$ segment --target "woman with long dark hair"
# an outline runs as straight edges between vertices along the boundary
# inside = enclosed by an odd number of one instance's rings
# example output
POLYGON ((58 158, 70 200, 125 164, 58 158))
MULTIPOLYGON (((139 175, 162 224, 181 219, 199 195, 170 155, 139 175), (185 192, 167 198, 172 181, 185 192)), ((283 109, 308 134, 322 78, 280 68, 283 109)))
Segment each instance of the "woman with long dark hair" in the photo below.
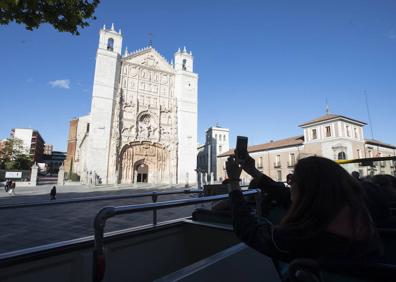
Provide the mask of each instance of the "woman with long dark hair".
POLYGON ((299 257, 314 258, 326 257, 355 258, 361 260, 368 260, 378 257, 382 251, 378 235, 364 200, 364 192, 358 181, 352 177, 339 165, 328 159, 315 156, 302 159, 296 164, 291 184, 291 189, 277 185, 273 180, 256 169, 252 158, 248 156, 245 160, 240 160, 230 157, 226 164, 227 173, 230 180, 230 196, 234 221, 234 229, 238 237, 248 245, 261 252, 270 256, 287 261, 299 257), (254 177, 254 183, 271 198, 287 209, 286 214, 278 225, 273 225, 267 220, 259 220, 251 215, 250 209, 243 198, 239 185, 239 178, 242 168, 254 177))

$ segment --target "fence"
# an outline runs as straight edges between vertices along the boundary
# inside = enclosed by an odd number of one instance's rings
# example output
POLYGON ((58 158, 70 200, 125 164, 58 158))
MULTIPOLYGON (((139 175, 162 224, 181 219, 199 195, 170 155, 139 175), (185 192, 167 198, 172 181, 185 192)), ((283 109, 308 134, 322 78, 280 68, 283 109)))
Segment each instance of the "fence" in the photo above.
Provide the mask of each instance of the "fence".
POLYGON ((22 172, 22 176, 19 178, 9 178, 12 180, 16 182, 23 182, 30 181, 31 175, 31 170, 0 170, 0 181, 5 181, 6 179, 6 172, 22 172))

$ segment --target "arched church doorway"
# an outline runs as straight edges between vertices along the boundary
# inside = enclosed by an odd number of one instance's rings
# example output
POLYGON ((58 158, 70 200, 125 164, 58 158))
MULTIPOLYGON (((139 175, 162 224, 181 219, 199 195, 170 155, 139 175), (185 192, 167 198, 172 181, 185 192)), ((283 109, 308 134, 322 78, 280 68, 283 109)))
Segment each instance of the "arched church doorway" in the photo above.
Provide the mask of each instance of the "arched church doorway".
POLYGON ((137 183, 147 183, 148 181, 148 165, 139 161, 135 164, 136 180, 137 183))
POLYGON ((127 184, 136 183, 170 183, 174 174, 174 173, 170 171, 170 161, 169 152, 163 145, 156 143, 154 144, 150 142, 145 141, 141 142, 133 142, 124 146, 120 153, 119 164, 119 183, 127 184))

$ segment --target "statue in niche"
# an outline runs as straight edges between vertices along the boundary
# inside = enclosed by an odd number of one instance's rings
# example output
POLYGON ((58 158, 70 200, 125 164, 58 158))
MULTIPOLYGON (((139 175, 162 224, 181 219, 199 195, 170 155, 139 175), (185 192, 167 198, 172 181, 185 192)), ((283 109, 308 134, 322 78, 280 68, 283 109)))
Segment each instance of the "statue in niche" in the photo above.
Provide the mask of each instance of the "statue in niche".
POLYGON ((161 83, 162 84, 167 84, 168 82, 168 76, 166 74, 162 74, 161 83))
POLYGON ((170 138, 170 133, 169 129, 165 127, 161 127, 160 130, 160 139, 166 141, 168 141, 170 138))
POLYGON ((124 111, 128 111, 132 112, 133 110, 133 108, 134 106, 132 101, 128 102, 125 102, 123 106, 124 111))
POLYGON ((129 137, 133 135, 133 130, 135 126, 132 124, 131 126, 125 127, 122 129, 121 133, 123 137, 129 137))
POLYGON ((131 66, 130 68, 130 72, 129 72, 132 77, 133 77, 137 75, 139 70, 138 70, 136 66, 131 66))

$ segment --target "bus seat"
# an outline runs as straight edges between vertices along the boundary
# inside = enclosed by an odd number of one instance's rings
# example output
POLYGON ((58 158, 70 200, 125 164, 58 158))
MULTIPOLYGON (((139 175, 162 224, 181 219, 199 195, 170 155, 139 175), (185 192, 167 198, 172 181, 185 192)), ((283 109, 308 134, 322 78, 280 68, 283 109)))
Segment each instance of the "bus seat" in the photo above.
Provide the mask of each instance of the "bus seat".
POLYGON ((296 259, 291 262, 289 266, 289 276, 290 282, 375 282, 379 281, 384 282, 388 282, 395 281, 396 273, 396 266, 382 263, 365 263, 340 260, 331 260, 325 259, 316 261, 311 259, 306 259, 302 258, 300 259, 296 259))
MULTIPOLYGON (((382 241, 384 252, 384 256, 383 261, 384 263, 396 265, 396 227, 395 229, 385 228, 377 228, 378 231, 382 241)), ((395 280, 396 282, 396 277, 395 280)))

